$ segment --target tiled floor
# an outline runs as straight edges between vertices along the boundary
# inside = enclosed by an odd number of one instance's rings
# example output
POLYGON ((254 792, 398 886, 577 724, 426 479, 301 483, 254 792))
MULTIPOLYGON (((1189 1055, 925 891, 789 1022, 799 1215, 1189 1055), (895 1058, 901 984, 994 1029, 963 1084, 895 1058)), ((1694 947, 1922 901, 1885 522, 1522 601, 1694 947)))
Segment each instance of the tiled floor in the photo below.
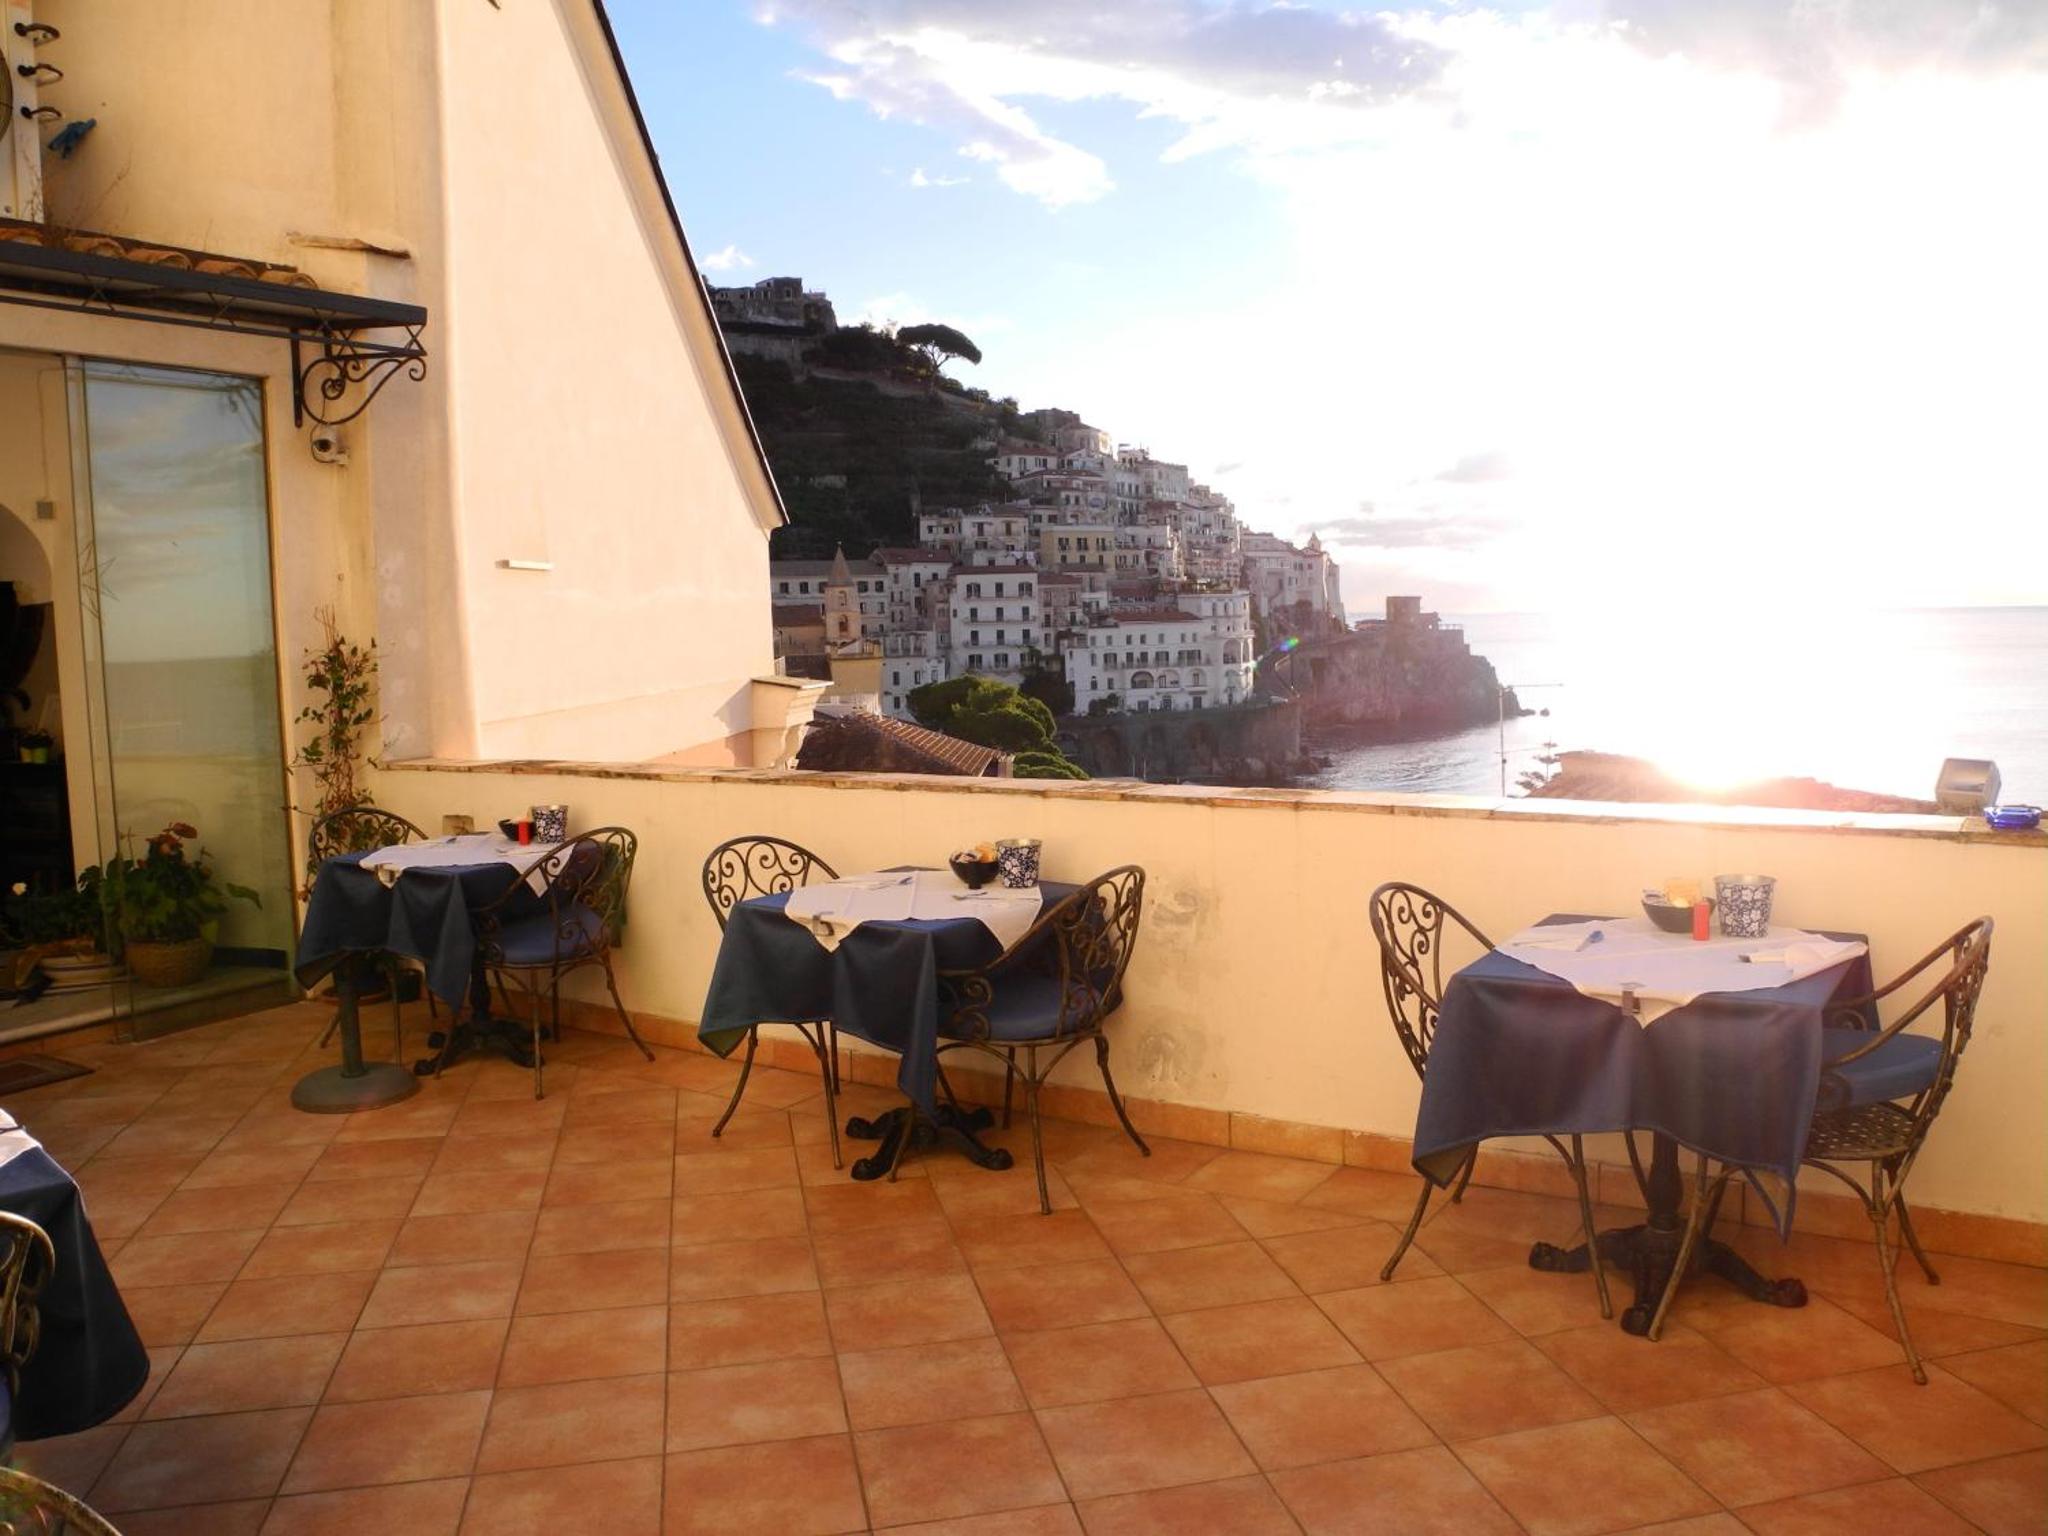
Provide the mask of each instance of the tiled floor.
MULTIPOLYGON (((1427 1228, 1392 1286, 1376 1276, 1415 1191, 1409 1178, 1170 1143, 1148 1162, 1114 1132, 1059 1122, 1049 1132, 1058 1212, 1040 1217, 1028 1165, 993 1175, 949 1156, 907 1167, 900 1183, 857 1185, 831 1169, 814 1081, 762 1071, 723 1142, 708 1137, 734 1069, 704 1056, 666 1051, 651 1065, 611 1038, 574 1035, 555 1051, 544 1102, 509 1065, 467 1063, 402 1106, 342 1119, 293 1113, 288 1085, 313 1064, 323 1011, 304 1004, 140 1046, 71 1049, 100 1070, 7 1104, 75 1172, 156 1366, 148 1394, 114 1425, 20 1448, 22 1464, 89 1498, 130 1535, 324 1532, 815 1533, 910 1529, 1012 1536, 1156 1532, 1741 1533, 2043 1531, 2048 1511, 2048 1271, 1949 1258, 1938 1289, 1907 1268, 1902 1282, 1933 1380, 1916 1389, 1896 1353, 1868 1245, 1744 1234, 1760 1264, 1807 1277, 1814 1300, 1798 1313, 1762 1309, 1702 1281, 1657 1346, 1600 1322, 1587 1278, 1535 1274, 1520 1261, 1530 1239, 1570 1240, 1575 1214, 1563 1201, 1481 1189, 1427 1228)), ((846 1108, 870 1114, 889 1100, 860 1088, 846 1108)))

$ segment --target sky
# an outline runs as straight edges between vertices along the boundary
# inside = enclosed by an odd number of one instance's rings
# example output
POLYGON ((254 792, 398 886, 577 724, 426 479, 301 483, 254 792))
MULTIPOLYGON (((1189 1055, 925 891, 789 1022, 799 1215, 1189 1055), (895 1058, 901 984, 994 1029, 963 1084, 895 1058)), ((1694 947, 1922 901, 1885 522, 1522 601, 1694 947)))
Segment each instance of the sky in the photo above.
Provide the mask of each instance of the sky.
POLYGON ((1421 592, 1441 611, 1611 610, 1672 632, 1729 614, 2048 601, 2048 212, 2039 159, 2048 137, 2048 0, 1578 0, 1366 6, 1309 0, 607 0, 631 73, 700 264, 715 283, 793 274, 830 293, 842 322, 953 323, 985 353, 957 376, 1033 407, 1058 404, 1229 494, 1249 526, 1323 541, 1338 556, 1354 616, 1392 592, 1421 592))

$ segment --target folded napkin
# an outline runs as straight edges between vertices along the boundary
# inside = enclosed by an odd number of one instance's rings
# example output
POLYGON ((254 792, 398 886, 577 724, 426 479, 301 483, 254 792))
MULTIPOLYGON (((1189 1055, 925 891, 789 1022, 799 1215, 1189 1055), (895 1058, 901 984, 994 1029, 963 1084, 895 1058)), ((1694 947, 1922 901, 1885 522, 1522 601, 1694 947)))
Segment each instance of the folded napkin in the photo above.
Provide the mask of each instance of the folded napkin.
POLYGON ((25 1130, 20 1127, 18 1122, 4 1110, 0 1110, 0 1165, 4 1165, 26 1152, 39 1148, 40 1143, 25 1130))
POLYGON ((407 869, 446 867, 501 863, 526 875, 528 885, 537 895, 546 892, 545 862, 561 845, 553 843, 522 843, 490 833, 452 835, 420 843, 394 845, 372 851, 361 858, 361 867, 371 870, 383 885, 391 887, 407 869))
POLYGON ((916 880, 912 871, 848 877, 791 891, 784 908, 785 916, 805 926, 825 949, 832 951, 865 921, 902 921, 912 916, 916 880))

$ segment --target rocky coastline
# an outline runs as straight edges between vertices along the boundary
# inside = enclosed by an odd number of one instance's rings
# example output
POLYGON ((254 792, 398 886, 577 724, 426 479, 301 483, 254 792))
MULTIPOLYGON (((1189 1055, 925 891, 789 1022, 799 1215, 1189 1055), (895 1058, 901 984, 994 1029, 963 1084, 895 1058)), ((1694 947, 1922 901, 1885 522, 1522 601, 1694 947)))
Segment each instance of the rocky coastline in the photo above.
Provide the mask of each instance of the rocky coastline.
POLYGON ((1691 803, 1810 810, 1932 815, 1938 809, 1934 801, 1840 787, 1808 777, 1777 777, 1713 789, 1683 783, 1645 759, 1590 751, 1571 751, 1558 754, 1557 770, 1547 782, 1528 790, 1531 798, 1670 803, 1691 803))

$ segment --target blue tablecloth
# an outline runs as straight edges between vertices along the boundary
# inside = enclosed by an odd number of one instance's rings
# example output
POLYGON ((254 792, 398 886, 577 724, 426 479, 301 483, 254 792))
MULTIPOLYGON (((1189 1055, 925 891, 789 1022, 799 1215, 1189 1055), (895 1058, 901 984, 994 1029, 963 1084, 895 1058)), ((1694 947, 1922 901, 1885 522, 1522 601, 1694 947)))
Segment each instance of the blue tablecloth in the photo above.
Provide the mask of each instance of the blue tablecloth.
POLYGON ((1867 953, 1803 980, 1766 990, 1704 994, 1643 1028, 1612 1003, 1583 995, 1562 979, 1493 950, 1457 973, 1447 987, 1425 1077, 1413 1148, 1415 1167, 1441 1184, 1448 1182, 1475 1141, 1509 1135, 1594 1133, 1634 1129, 1659 1132, 1716 1160, 1777 1172, 1787 1188, 1779 1229, 1789 1231, 1796 1177, 1815 1107, 1821 1068, 1823 1007, 1873 990, 1867 953))
POLYGON ((149 1378, 150 1361, 101 1254, 76 1182, 42 1149, 30 1149, 0 1167, 0 1209, 36 1222, 50 1235, 57 1264, 39 1299, 40 1342, 21 1372, 20 1390, 13 1404, 13 1431, 19 1440, 33 1440, 74 1433, 107 1421, 134 1398, 149 1378))
MULTIPOLYGON (((899 1053, 898 1084, 912 1103, 929 1116, 936 1108, 936 1065, 941 1003, 938 971, 978 968, 998 956, 1001 947, 989 929, 975 918, 865 922, 830 952, 804 927, 784 914, 787 892, 741 902, 730 913, 699 1024, 699 1040, 718 1055, 730 1054, 753 1024, 831 1021, 839 1031, 899 1053)), ((1079 887, 1047 881, 1041 884, 1044 908, 1048 909, 1079 887)))
MULTIPOLYGON (((350 954, 384 952, 421 960, 429 989, 456 1009, 470 989, 477 944, 472 912, 500 898, 520 876, 503 862, 408 868, 390 887, 359 863, 367 854, 360 851, 325 860, 314 882, 297 951, 296 976, 309 989, 350 954)), ((539 897, 533 897, 534 911, 543 909, 539 897)))

